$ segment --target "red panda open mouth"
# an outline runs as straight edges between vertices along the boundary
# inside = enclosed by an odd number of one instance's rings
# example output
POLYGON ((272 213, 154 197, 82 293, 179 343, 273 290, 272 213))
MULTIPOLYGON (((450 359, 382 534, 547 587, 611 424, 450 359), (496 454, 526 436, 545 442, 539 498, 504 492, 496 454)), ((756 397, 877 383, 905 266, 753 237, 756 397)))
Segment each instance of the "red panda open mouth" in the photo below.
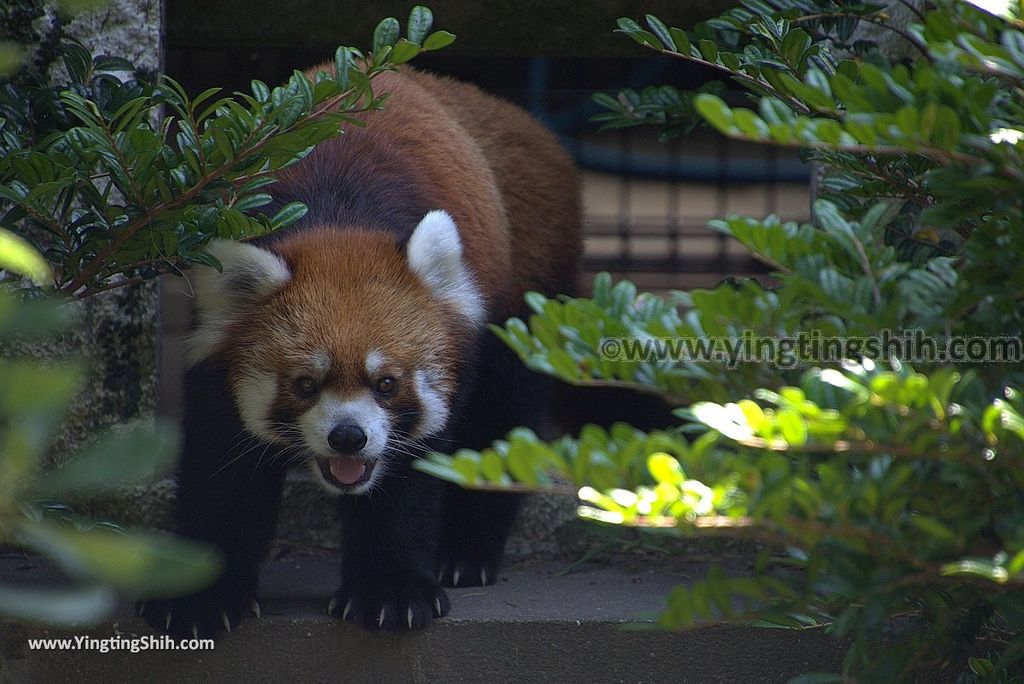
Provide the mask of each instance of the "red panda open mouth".
POLYGON ((327 482, 341 488, 346 488, 360 485, 370 480, 375 463, 356 458, 339 456, 339 457, 322 458, 318 457, 315 460, 320 471, 327 482))

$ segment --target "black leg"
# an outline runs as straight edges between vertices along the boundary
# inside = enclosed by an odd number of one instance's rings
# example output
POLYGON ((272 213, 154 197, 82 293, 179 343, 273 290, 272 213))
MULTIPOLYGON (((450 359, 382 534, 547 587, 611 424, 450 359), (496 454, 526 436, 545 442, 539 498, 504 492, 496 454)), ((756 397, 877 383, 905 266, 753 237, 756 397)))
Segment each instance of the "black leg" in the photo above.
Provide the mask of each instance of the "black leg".
POLYGON ((443 586, 450 587, 485 586, 495 583, 501 564, 506 540, 523 496, 519 494, 507 494, 466 490, 455 485, 446 486, 445 498, 444 531, 440 556, 439 576, 443 586))
POLYGON ((334 615, 372 630, 391 630, 421 628, 449 612, 450 604, 434 573, 437 544, 441 481, 410 469, 408 463, 390 464, 393 469, 371 493, 361 496, 342 499, 345 535, 342 548, 342 583, 329 604, 328 611, 334 615))
MULTIPOLYGON (((516 355, 493 335, 487 335, 481 351, 480 376, 463 408, 463 414, 455 428, 457 439, 455 446, 480 450, 491 445, 494 440, 505 437, 513 427, 524 426, 538 430, 547 410, 552 380, 524 367, 516 355)), ((495 583, 500 567, 506 540, 523 495, 472 491, 449 485, 445 493, 439 567, 441 581, 444 586, 479 586, 495 583)))
POLYGON ((194 594, 178 598, 146 601, 140 605, 140 612, 153 627, 178 635, 211 635, 223 629, 232 629, 249 610, 259 613, 256 597, 259 564, 266 552, 274 532, 285 470, 275 457, 275 448, 250 436, 243 430, 227 387, 225 368, 206 361, 186 375, 186 408, 183 453, 178 472, 178 485, 175 515, 178 532, 185 537, 210 544, 224 555, 224 571, 213 585, 194 594))

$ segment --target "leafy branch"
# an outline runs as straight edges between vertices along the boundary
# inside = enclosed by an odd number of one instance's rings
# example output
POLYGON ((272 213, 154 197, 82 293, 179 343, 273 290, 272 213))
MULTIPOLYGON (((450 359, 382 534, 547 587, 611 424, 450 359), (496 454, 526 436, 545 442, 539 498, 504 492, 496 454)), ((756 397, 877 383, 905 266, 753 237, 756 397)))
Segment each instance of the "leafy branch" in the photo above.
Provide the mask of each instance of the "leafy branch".
POLYGON ((214 237, 245 239, 283 228, 302 218, 306 208, 293 202, 269 217, 258 210, 272 201, 266 190, 277 172, 303 158, 316 145, 344 133, 346 126, 361 125, 358 114, 384 106, 386 94, 374 94, 372 79, 426 51, 443 48, 455 39, 448 31, 431 31, 433 16, 427 8, 416 6, 410 13, 406 37, 400 37, 400 23, 391 17, 382 21, 374 32, 372 53, 343 46, 336 51, 332 73, 294 73, 285 85, 273 88, 254 80, 249 92, 221 98, 215 87, 192 98, 172 79, 162 75, 156 84, 116 76, 134 68, 123 60, 92 56, 78 43, 66 40, 60 47, 72 82, 67 89, 8 85, 0 98, 0 198, 7 207, 0 224, 30 240, 54 265, 53 289, 63 296, 80 298, 179 269, 193 261, 215 265, 203 247, 214 237), (49 122, 37 115, 41 109, 56 112, 49 122), (157 112, 165 106, 171 114, 160 121, 157 112))

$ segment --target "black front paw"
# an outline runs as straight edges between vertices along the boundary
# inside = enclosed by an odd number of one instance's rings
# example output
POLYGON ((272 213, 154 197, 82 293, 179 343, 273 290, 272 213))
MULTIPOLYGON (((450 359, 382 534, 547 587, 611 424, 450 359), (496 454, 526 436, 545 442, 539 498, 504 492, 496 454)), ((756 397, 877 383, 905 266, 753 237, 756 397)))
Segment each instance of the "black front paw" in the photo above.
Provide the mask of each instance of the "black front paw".
POLYGON ((254 596, 231 591, 219 590, 215 587, 193 595, 171 599, 159 599, 140 602, 137 606, 137 612, 153 628, 179 638, 211 638, 223 631, 231 632, 246 615, 262 616, 260 604, 254 596))
POLYGON ((474 550, 462 549, 442 554, 438 577, 439 582, 445 587, 458 587, 489 586, 496 582, 503 554, 503 549, 480 549, 474 550))
POLYGON ((427 626, 435 619, 447 615, 450 609, 450 603, 445 591, 431 581, 419 580, 404 585, 342 584, 328 605, 328 613, 351 623, 358 624, 369 630, 385 630, 389 631, 422 628, 427 626))

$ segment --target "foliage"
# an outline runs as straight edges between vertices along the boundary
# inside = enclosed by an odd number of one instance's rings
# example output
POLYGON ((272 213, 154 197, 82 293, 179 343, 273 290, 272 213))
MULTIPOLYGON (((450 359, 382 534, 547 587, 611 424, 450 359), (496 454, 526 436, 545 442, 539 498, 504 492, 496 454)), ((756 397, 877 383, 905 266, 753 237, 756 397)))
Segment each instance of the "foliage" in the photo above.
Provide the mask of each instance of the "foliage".
POLYGON ((382 21, 374 32, 372 53, 365 55, 356 48, 340 47, 335 54, 335 74, 319 73, 313 79, 298 71, 282 86, 273 88, 253 80, 250 92, 222 98, 218 87, 191 97, 172 79, 162 75, 155 84, 133 74, 134 66, 122 58, 92 55, 79 43, 65 37, 58 47, 71 82, 61 86, 7 84, 0 97, 0 229, 18 233, 41 251, 54 268, 54 279, 45 289, 66 296, 82 297, 168 272, 177 273, 190 261, 218 265, 203 249, 212 237, 244 239, 286 227, 305 214, 305 206, 293 202, 267 215, 259 211, 273 202, 266 187, 274 182, 275 173, 305 157, 315 145, 343 133, 345 125, 362 125, 357 114, 383 105, 386 96, 373 91, 371 79, 424 51, 442 48, 455 38, 444 30, 431 33, 432 13, 419 5, 411 11, 405 39, 399 37, 399 22, 391 17, 382 21))
POLYGON ((664 142, 692 131, 700 121, 694 106, 694 99, 697 94, 706 93, 722 95, 726 89, 720 81, 713 81, 701 86, 696 92, 681 91, 671 86, 649 86, 638 92, 632 89, 623 89, 615 98, 603 93, 594 94, 594 100, 610 111, 595 114, 592 121, 604 123, 604 128, 615 129, 646 125, 660 125, 659 139, 664 142))
POLYGON ((738 7, 687 32, 656 19, 619 19, 619 30, 650 50, 716 68, 748 92, 753 108, 731 106, 719 91, 681 94, 666 90, 598 97, 605 125, 668 124, 668 136, 699 119, 730 137, 796 147, 827 170, 809 226, 733 216, 711 223, 775 269, 771 286, 750 279, 661 298, 599 276, 590 299, 527 297, 534 315, 494 330, 530 367, 573 383, 624 386, 661 394, 675 405, 679 423, 649 435, 623 424, 545 443, 521 428, 484 451, 431 456, 417 467, 468 487, 576 492, 582 516, 604 523, 652 528, 671 534, 741 537, 764 543, 753 575, 728 577, 720 569, 669 596, 659 624, 676 630, 723 622, 824 627, 850 644, 841 673, 810 675, 805 681, 901 681, 944 674, 966 681, 999 681, 1021 676, 1024 636, 1024 405, 1021 358, 993 359, 993 339, 1021 344, 1024 159, 1024 24, 1018 14, 996 15, 962 2, 872 4, 826 0, 743 0, 738 7), (814 336, 863 341, 913 332, 931 341, 939 355, 904 347, 873 354, 847 343, 838 359, 782 341, 814 336), (877 43, 880 33, 901 42, 908 59, 893 64, 877 43), (966 338, 982 341, 989 358, 944 353, 966 338), (777 342, 759 359, 737 344, 745 340, 777 342), (907 28, 891 18, 896 10, 912 16, 907 28))
MULTIPOLYGON (((55 501, 70 496, 97 496, 115 491, 122 486, 150 481, 164 472, 176 452, 174 430, 168 426, 122 431, 99 439, 59 470, 42 474, 40 467, 46 450, 78 386, 82 371, 81 364, 73 361, 47 361, 11 353, 0 362, 0 455, 0 543, 16 544, 43 554, 75 580, 74 586, 57 591, 13 586, 0 587, 0 614, 66 624, 94 621, 116 606, 117 591, 133 596, 174 595, 201 588, 215 577, 220 563, 214 551, 198 544, 159 534, 127 531, 116 526, 77 517, 55 501)), ((27 302, 15 300, 8 292, 0 291, 0 342, 9 348, 21 349, 57 334, 66 324, 66 311, 47 300, 27 302)), ((43 280, 49 272, 45 261, 26 243, 14 237, 0 243, 0 266, 36 280, 43 280)))

